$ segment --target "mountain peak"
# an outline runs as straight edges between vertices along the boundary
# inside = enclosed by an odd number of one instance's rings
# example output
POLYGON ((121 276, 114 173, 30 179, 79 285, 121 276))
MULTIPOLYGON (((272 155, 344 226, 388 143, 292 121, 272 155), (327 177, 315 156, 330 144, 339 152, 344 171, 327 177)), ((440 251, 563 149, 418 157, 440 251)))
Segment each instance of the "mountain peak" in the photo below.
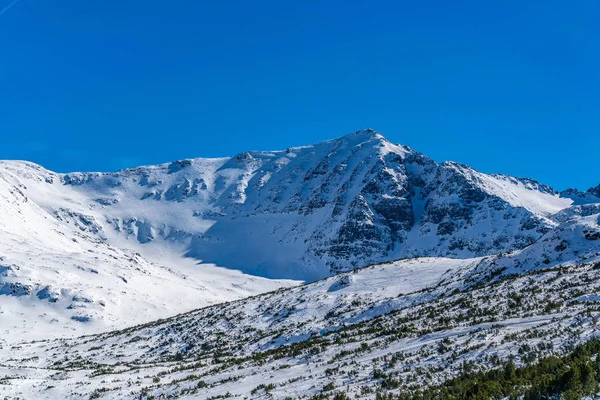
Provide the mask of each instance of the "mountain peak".
POLYGON ((321 142, 324 144, 335 144, 337 148, 351 148, 367 146, 369 148, 378 152, 380 156, 392 153, 398 154, 403 157, 409 153, 413 153, 413 150, 406 146, 398 144, 394 144, 386 139, 384 136, 374 129, 368 128, 353 132, 329 141, 321 142))
POLYGON ((600 197, 600 183, 598 186, 594 187, 591 188, 587 190, 587 194, 588 193, 594 196, 599 197, 600 197))
POLYGON ((380 142, 389 142, 380 133, 373 129, 368 128, 366 129, 359 130, 347 134, 334 140, 342 140, 347 141, 353 143, 359 143, 375 141, 380 142))

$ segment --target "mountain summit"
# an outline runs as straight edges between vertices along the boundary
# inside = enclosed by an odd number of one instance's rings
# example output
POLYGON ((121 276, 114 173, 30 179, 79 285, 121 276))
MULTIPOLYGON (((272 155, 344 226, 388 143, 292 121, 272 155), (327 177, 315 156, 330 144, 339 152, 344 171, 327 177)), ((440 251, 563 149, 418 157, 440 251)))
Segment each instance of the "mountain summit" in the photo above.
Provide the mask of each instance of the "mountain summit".
MULTIPOLYGON (((188 257, 265 277, 313 280, 373 262, 419 256, 473 257, 515 250, 531 244, 556 225, 551 215, 571 205, 572 200, 561 197, 550 188, 530 180, 479 173, 464 165, 448 162, 440 164, 404 146, 392 144, 374 130, 364 130, 314 145, 269 152, 249 151, 224 159, 190 159, 157 166, 135 168, 107 174, 74 173, 55 177, 57 190, 73 190, 88 202, 60 206, 92 221, 100 237, 119 236, 142 244, 158 241, 180 245, 188 257)), ((44 208, 53 211, 57 206, 44 204, 44 208)))

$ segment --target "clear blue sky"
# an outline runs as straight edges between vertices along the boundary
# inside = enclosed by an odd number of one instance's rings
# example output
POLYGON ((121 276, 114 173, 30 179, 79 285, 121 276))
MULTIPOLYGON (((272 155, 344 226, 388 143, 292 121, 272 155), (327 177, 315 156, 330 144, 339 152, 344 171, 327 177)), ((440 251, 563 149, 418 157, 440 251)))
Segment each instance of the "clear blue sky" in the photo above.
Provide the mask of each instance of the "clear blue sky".
MULTIPOLYGON (((519 1, 329 1, 77 0, 21 0, 0 14, 0 159, 27 159, 61 172, 76 170, 112 170, 128 166, 165 162, 181 158, 225 156, 252 149, 266 150, 313 143, 371 126, 392 141, 413 147, 438 161, 455 160, 484 171, 531 177, 561 189, 572 185, 584 189, 600 183, 600 1, 523 0, 519 1)), ((1 0, 0 9, 11 1, 1 0)))

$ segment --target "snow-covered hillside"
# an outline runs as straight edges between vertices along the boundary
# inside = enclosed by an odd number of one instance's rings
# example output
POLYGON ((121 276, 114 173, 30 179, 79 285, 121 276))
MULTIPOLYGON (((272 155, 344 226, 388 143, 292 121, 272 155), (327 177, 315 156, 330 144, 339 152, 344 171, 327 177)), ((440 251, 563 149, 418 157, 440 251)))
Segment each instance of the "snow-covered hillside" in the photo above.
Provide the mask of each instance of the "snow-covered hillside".
POLYGON ((552 230, 531 246, 505 254, 466 259, 430 258, 405 259, 358 269, 309 284, 285 289, 204 309, 120 331, 68 340, 48 340, 32 343, 6 343, 0 347, 0 376, 4 375, 4 392, 9 396, 29 398, 117 399, 126 398, 303 398, 342 393, 365 399, 373 398, 376 393, 397 393, 440 383, 460 373, 466 364, 482 370, 495 367, 511 357, 519 364, 530 363, 546 355, 566 352, 574 345, 597 335, 600 309, 597 305, 600 279, 600 235, 599 214, 570 221, 552 230))
POLYGON ((355 398, 372 399, 376 393, 395 393, 440 383, 460 373, 466 363, 483 370, 497 366, 512 356, 518 364, 529 363, 545 355, 561 353, 595 335, 600 317, 598 301, 600 262, 596 261, 568 267, 562 266, 506 275, 486 258, 463 260, 432 258, 405 260, 363 268, 300 287, 287 289, 201 310, 129 329, 78 339, 17 344, 0 348, 0 375, 4 375, 4 393, 10 396, 29 398, 117 399, 186 398, 226 398, 295 399, 344 393, 355 398))
POLYGON ((4 339, 43 338, 103 331, 173 315, 194 308, 236 299, 283 287, 298 284, 294 281, 264 279, 208 264, 200 264, 171 252, 158 253, 163 249, 150 249, 146 253, 153 262, 136 251, 116 245, 104 236, 102 228, 92 216, 79 213, 77 207, 67 208, 73 204, 88 204, 86 199, 55 181, 56 176, 33 165, 7 162, 0 177, 0 331, 4 339), (28 196, 45 200, 38 203, 28 196))
POLYGON ((523 364, 548 354, 559 353, 597 333, 600 268, 600 188, 559 192, 532 180, 484 174, 455 162, 438 163, 404 146, 391 144, 375 131, 365 130, 315 145, 268 152, 246 152, 231 158, 186 160, 107 173, 54 173, 28 162, 0 161, 0 394, 10 398, 292 398, 340 392, 368 399, 379 393, 438 384, 458 374, 466 364, 491 369, 510 357, 523 364), (93 333, 114 328, 127 329, 71 339, 54 338, 93 333))
MULTIPOLYGON (((405 146, 392 144, 374 130, 363 130, 326 142, 279 151, 249 151, 230 158, 181 160, 166 164, 122 170, 112 173, 54 173, 28 162, 0 161, 0 325, 5 333, 37 336, 37 332, 82 333, 129 325, 223 301, 227 301, 309 281, 370 264, 412 257, 447 257, 463 259, 519 251, 587 217, 592 225, 600 203, 593 189, 585 193, 572 190, 560 193, 532 180, 483 174, 451 161, 439 164, 405 146)), ((566 259, 565 252, 534 250, 543 253, 553 265, 566 259)), ((578 251, 580 244, 573 243, 568 249, 570 258, 578 251)), ((545 263, 545 259, 537 259, 529 263, 545 263)))

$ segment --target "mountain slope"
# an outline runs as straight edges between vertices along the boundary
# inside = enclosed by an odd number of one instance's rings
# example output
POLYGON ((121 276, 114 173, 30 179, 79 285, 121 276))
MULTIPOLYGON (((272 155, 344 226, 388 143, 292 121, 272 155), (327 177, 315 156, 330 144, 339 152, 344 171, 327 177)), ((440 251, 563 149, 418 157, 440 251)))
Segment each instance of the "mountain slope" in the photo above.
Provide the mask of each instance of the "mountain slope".
POLYGON ((462 260, 435 258, 404 260, 359 269, 310 284, 204 309, 137 327, 79 339, 25 343, 0 349, 8 395, 40 398, 67 397, 76 399, 96 396, 107 399, 134 398, 223 398, 214 396, 284 399, 342 392, 357 398, 374 398, 375 393, 409 393, 417 389, 441 383, 465 370, 484 370, 499 366, 511 357, 518 364, 528 364, 544 356, 566 352, 574 345, 596 335, 600 309, 597 305, 600 273, 600 240, 585 240, 585 232, 600 227, 589 221, 570 231, 564 230, 559 242, 584 236, 586 254, 595 254, 582 263, 574 258, 547 268, 522 269, 518 275, 502 266, 511 263, 526 250, 509 255, 462 260))
POLYGON ((63 175, 42 171, 30 164, 23 164, 15 174, 38 180, 21 179, 21 183, 39 186, 38 182, 56 181, 43 191, 27 193, 35 203, 59 217, 66 212, 66 217, 81 226, 81 216, 90 221, 97 236, 126 246, 162 242, 197 259, 267 277, 312 280, 339 271, 373 262, 410 256, 481 256, 526 247, 557 224, 548 217, 572 204, 572 199, 561 197, 550 188, 532 181, 497 175, 485 175, 457 163, 437 163, 405 147, 391 144, 376 132, 367 130, 315 145, 272 152, 247 152, 228 159, 203 159, 185 160, 152 167, 142 167, 111 173, 75 173, 63 175))
MULTIPOLYGON (((584 202, 531 180, 483 174, 451 161, 439 164, 405 146, 392 144, 375 131, 363 130, 326 142, 279 151, 246 152, 230 158, 182 160, 161 165, 128 169, 110 173, 54 173, 27 162, 0 161, 0 206, 4 215, 0 239, 0 284, 2 296, 0 320, 14 332, 36 332, 31 327, 42 323, 59 332, 92 332, 174 313, 317 279, 373 263, 413 257, 474 258, 525 249, 573 219, 593 215, 597 208, 590 190, 584 202), (130 312, 122 312, 126 304, 130 312)), ((560 254, 552 253, 550 262, 561 261, 560 254)))
POLYGON ((54 173, 27 162, 0 161, 0 327, 0 392, 9 398, 283 398, 344 393, 360 398, 373 398, 376 392, 410 396, 419 388, 442 383, 468 369, 490 370, 512 357, 517 364, 527 364, 547 355, 567 352, 575 345, 597 334, 600 263, 600 201, 597 190, 558 192, 532 180, 480 173, 456 162, 438 163, 406 147, 389 143, 378 133, 368 129, 315 145, 268 152, 246 152, 231 158, 186 160, 107 173, 54 173), (127 327, 123 330, 69 339, 51 339, 127 327), (152 322, 191 309, 195 311, 152 322))
POLYGON ((41 338, 97 332, 168 316, 192 308, 240 298, 296 283, 292 281, 273 281, 207 265, 197 265, 182 258, 162 258, 160 263, 152 262, 136 252, 115 246, 104 239, 102 227, 94 218, 63 207, 77 200, 77 193, 54 190, 52 180, 55 176, 33 165, 6 163, 0 178, 0 305, 0 331, 5 338, 41 338), (30 193, 62 205, 53 209, 43 208, 30 199, 30 193))

